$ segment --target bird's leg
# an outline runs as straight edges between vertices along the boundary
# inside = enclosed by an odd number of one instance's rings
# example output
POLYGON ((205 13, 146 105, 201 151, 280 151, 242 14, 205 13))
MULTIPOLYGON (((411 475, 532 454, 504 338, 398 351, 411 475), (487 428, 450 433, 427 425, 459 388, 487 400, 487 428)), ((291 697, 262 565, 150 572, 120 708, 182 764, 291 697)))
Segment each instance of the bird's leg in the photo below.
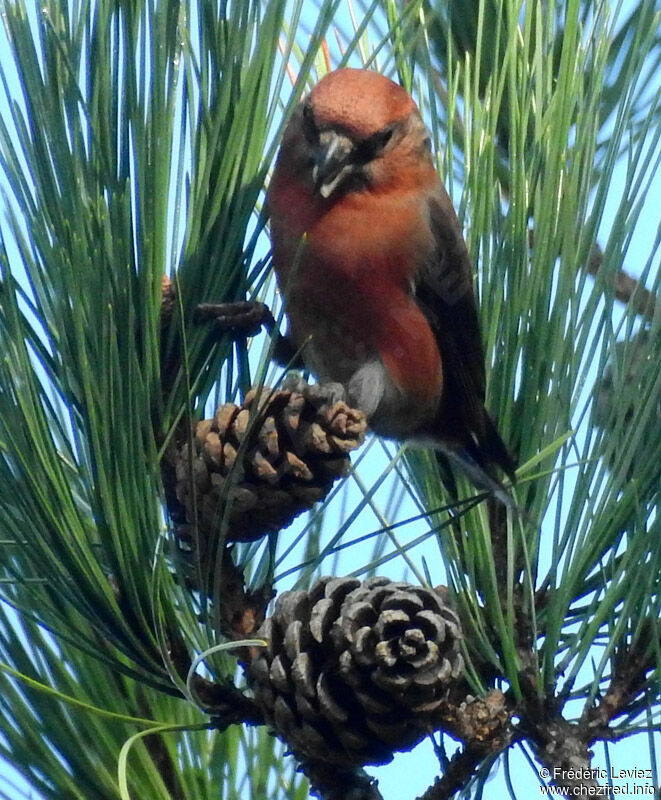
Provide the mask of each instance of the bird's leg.
POLYGON ((215 330, 222 335, 229 335, 234 338, 252 336, 257 335, 264 326, 274 340, 273 357, 276 362, 283 366, 302 367, 303 363, 299 351, 287 336, 282 335, 277 328, 275 319, 269 307, 264 303, 257 301, 237 301, 222 303, 203 303, 196 306, 193 315, 194 322, 200 324, 212 321, 215 330))

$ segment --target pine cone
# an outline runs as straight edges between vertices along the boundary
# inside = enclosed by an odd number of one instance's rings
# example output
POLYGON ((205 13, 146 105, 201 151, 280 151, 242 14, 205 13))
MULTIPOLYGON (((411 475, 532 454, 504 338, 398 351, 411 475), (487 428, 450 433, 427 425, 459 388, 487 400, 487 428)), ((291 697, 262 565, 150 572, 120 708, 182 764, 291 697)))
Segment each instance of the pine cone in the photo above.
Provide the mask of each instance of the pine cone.
MULTIPOLYGON (((341 402, 319 408, 302 394, 291 391, 272 391, 264 387, 259 396, 254 390, 248 393, 242 406, 226 403, 218 408, 213 418, 201 421, 196 427, 190 454, 188 443, 170 448, 166 461, 174 473, 174 490, 183 524, 177 525, 177 536, 182 547, 196 540, 204 551, 204 544, 215 539, 226 514, 226 541, 251 541, 286 526, 300 513, 310 508, 328 493, 334 481, 347 473, 350 463, 348 453, 363 442, 366 426, 364 415, 341 402)), ((175 505, 174 497, 167 504, 175 505)))
POLYGON ((464 664, 458 648, 461 632, 459 619, 437 591, 383 578, 372 578, 362 582, 353 578, 322 578, 308 591, 285 592, 280 596, 274 614, 266 620, 257 635, 268 642, 268 648, 255 649, 247 666, 248 675, 268 723, 302 761, 331 763, 343 768, 390 762, 394 751, 409 749, 441 724, 441 712, 450 688, 462 673, 464 664))

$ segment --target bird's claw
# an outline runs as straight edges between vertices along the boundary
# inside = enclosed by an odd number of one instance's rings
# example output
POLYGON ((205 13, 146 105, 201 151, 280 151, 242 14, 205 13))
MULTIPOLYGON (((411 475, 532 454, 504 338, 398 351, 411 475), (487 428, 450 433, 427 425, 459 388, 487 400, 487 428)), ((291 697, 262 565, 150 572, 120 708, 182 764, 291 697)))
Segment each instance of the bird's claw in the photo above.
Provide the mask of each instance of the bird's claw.
POLYGON ((308 386, 307 395, 308 399, 315 405, 319 407, 327 406, 330 407, 339 402, 346 401, 346 391, 343 385, 338 382, 325 382, 313 384, 308 386))
POLYGON ((270 327, 273 319, 271 311, 266 304, 256 301, 238 301, 222 303, 205 303, 197 305, 193 313, 193 322, 200 324, 212 321, 215 328, 221 332, 237 336, 253 336, 259 333, 263 326, 270 327))
POLYGON ((281 390, 305 395, 310 387, 310 385, 299 372, 291 371, 286 374, 281 383, 281 390))
POLYGON ((300 373, 294 372, 289 372, 282 381, 281 388, 286 391, 296 392, 303 395, 315 408, 330 407, 338 402, 346 401, 346 392, 344 387, 341 383, 335 382, 326 382, 310 384, 306 381, 300 373))

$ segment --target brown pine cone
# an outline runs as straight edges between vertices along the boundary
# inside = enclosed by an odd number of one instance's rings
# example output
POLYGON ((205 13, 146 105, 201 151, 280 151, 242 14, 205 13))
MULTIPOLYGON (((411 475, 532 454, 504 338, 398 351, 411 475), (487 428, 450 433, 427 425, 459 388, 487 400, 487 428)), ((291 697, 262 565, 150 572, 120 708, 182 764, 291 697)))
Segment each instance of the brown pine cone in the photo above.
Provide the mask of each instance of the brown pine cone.
POLYGON ((353 578, 323 578, 307 591, 283 592, 274 611, 256 635, 268 641, 268 648, 254 649, 246 668, 256 699, 273 729, 292 749, 299 760, 335 764, 342 768, 389 762, 396 750, 408 750, 441 724, 441 710, 452 684, 462 675, 464 664, 458 647, 461 636, 460 621, 439 592, 379 577, 361 582, 353 578))
POLYGON ((174 498, 171 490, 168 505, 179 504, 177 536, 181 546, 197 541, 202 552, 205 544, 217 538, 221 525, 225 521, 225 541, 251 541, 286 526, 298 515, 326 496, 336 479, 345 475, 350 467, 349 452, 363 443, 366 427, 365 416, 342 402, 320 407, 302 394, 292 391, 272 391, 264 386, 259 395, 254 391, 249 392, 241 407, 229 402, 218 408, 213 418, 199 422, 196 427, 190 452, 188 443, 172 446, 166 457, 166 466, 174 475, 174 498))

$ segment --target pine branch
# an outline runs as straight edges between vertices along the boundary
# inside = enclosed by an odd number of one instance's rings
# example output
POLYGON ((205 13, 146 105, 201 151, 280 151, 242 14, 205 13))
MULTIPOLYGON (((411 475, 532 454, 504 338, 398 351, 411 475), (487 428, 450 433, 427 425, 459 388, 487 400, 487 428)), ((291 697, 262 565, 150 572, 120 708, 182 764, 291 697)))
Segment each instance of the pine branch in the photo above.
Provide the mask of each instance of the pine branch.
POLYGON ((539 698, 530 682, 521 681, 527 697, 521 716, 522 720, 520 728, 532 745, 539 761, 548 769, 551 782, 557 786, 567 788, 571 794, 587 793, 598 790, 599 784, 594 778, 591 768, 591 746, 597 741, 617 738, 610 726, 611 721, 620 715, 630 712, 645 686, 647 675, 656 665, 654 649, 650 646, 654 632, 651 624, 644 628, 643 635, 616 660, 616 666, 606 693, 596 706, 585 710, 579 722, 573 723, 562 718, 558 698, 549 697, 539 698))
POLYGON ((326 765, 319 762, 303 762, 299 768, 308 778, 310 782, 311 794, 318 797, 322 800, 384 800, 375 780, 361 769, 347 770, 338 769, 336 765, 326 765))
MULTIPOLYGON (((252 699, 244 694, 241 690, 229 681, 215 683, 195 674, 192 679, 192 687, 194 696, 198 699, 206 712, 214 718, 215 727, 222 730, 233 724, 244 723, 254 725, 260 725, 265 724, 262 712, 252 699)), ((172 663, 177 673, 182 680, 186 680, 192 663, 187 649, 179 636, 171 635, 169 652, 172 663)))
POLYGON ((457 792, 465 788, 467 784, 487 758, 495 756, 510 746, 517 734, 511 723, 514 705, 500 690, 492 690, 483 698, 476 698, 467 694, 462 701, 447 702, 443 711, 443 729, 449 731, 464 744, 464 750, 456 752, 445 767, 444 774, 431 785, 417 800, 447 800, 457 792))
POLYGON ((598 792, 599 783, 591 776, 591 760, 592 754, 588 747, 585 726, 565 721, 558 713, 550 717, 544 714, 541 719, 536 715, 527 715, 526 724, 531 727, 529 738, 539 762, 547 768, 552 783, 559 787, 567 788, 571 796, 598 792))
POLYGON ((417 800, 449 800, 453 795, 466 787, 470 779, 474 776, 486 757, 490 752, 489 748, 476 744, 471 743, 462 750, 457 752, 449 761, 442 777, 438 778, 417 800))
POLYGON ((586 266, 588 273, 598 278, 606 286, 612 289, 616 298, 622 303, 631 305, 635 313, 650 320, 654 319, 656 312, 656 295, 643 286, 639 281, 622 269, 617 270, 613 273, 605 273, 603 269, 603 251, 599 245, 595 243, 586 266))
POLYGON ((594 707, 585 710, 581 722, 586 728, 590 744, 598 740, 609 740, 613 738, 613 732, 609 725, 614 719, 629 711, 644 690, 648 674, 656 665, 653 649, 649 647, 653 630, 651 625, 647 625, 643 633, 619 658, 605 694, 594 707))

